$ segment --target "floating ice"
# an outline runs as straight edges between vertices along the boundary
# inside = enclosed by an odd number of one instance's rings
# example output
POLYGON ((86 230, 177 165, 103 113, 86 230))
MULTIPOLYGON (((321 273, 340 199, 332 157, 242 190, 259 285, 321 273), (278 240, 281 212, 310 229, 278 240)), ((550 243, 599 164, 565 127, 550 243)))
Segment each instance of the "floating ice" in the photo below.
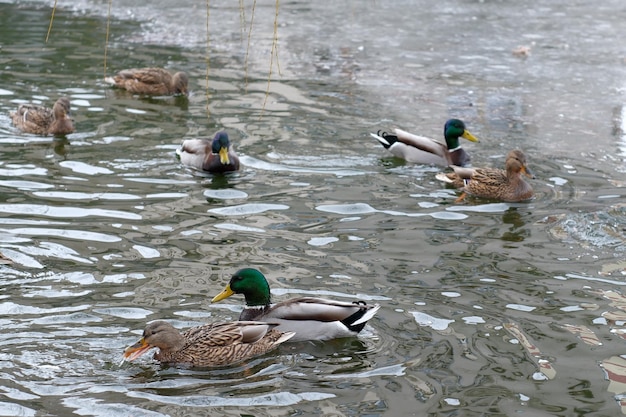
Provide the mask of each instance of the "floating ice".
POLYGON ((316 246, 322 246, 338 241, 339 239, 335 237, 320 237, 318 238, 312 238, 307 242, 309 245, 316 246))
POLYGON ((418 325, 430 327, 435 330, 442 331, 448 328, 449 324, 454 322, 456 320, 451 320, 436 318, 425 313, 419 312, 410 312, 414 317, 418 325))
POLYGON ((234 206, 220 208, 210 209, 207 211, 209 212, 222 215, 246 215, 263 213, 263 212, 271 210, 285 210, 289 208, 289 206, 280 204, 270 204, 252 203, 250 204, 245 204, 234 206))
POLYGON ((233 189, 222 189, 218 190, 207 190, 203 193, 205 197, 209 198, 220 199, 240 199, 247 198, 248 194, 242 191, 237 190, 233 189))

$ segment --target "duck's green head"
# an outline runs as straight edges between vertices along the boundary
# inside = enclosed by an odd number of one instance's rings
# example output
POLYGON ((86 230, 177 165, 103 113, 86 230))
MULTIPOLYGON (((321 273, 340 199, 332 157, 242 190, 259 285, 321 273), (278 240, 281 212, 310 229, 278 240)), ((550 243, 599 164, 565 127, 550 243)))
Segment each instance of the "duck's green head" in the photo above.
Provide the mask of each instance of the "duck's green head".
POLYGON ((212 154, 219 154, 220 158, 220 162, 223 164, 229 164, 230 162, 228 153, 230 145, 229 137, 226 132, 220 130, 215 136, 212 141, 212 154))
POLYGON ((251 268, 244 268, 236 272, 231 278, 229 283, 220 294, 216 295, 212 300, 212 302, 220 301, 234 294, 244 294, 247 306, 264 306, 270 304, 270 290, 269 285, 264 275, 258 270, 251 268))
POLYGON ((464 122, 458 119, 450 119, 445 123, 444 130, 444 135, 448 149, 452 150, 459 147, 459 137, 462 137, 472 142, 479 142, 479 140, 468 131, 465 126, 464 122))

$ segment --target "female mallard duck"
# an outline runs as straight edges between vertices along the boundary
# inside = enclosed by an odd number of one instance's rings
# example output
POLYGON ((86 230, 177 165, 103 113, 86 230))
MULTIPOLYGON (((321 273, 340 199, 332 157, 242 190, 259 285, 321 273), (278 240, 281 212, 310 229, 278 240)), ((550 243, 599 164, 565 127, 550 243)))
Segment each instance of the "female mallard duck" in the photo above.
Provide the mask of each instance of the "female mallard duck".
POLYGON ((440 173, 436 175, 438 179, 450 184, 457 188, 461 188, 464 192, 455 201, 460 202, 469 194, 478 197, 510 202, 518 202, 530 199, 534 194, 532 187, 521 177, 522 173, 530 178, 534 178, 532 172, 527 166, 526 158, 523 152, 519 150, 513 150, 506 156, 505 170, 494 168, 464 168, 452 166, 454 173, 440 173))
POLYGON ((296 333, 291 341, 318 340, 326 340, 337 338, 354 336, 363 329, 367 321, 371 319, 379 309, 380 305, 367 305, 364 301, 342 302, 310 297, 300 297, 270 305, 270 288, 265 276, 258 270, 250 268, 245 268, 236 272, 222 292, 213 298, 212 302, 220 301, 234 294, 244 294, 246 305, 239 318, 241 320, 256 320, 278 324, 277 330, 296 333))
POLYGON ((378 140, 392 154, 397 157, 412 163, 431 164, 446 167, 450 165, 467 166, 470 162, 470 155, 460 146, 459 139, 461 137, 473 142, 480 141, 468 131, 463 121, 456 119, 450 119, 445 123, 444 130, 445 144, 429 138, 415 135, 399 129, 394 129, 395 134, 378 131, 377 135, 371 132, 371 136, 378 140))
POLYGON ((18 107, 17 111, 10 114, 14 125, 24 132, 42 135, 65 135, 74 132, 74 127, 70 115, 70 100, 66 97, 61 97, 55 103, 52 109, 40 106, 29 104, 23 104, 18 107))
POLYGON ((104 77, 106 82, 135 94, 154 95, 188 95, 188 77, 186 73, 182 72, 178 72, 173 75, 165 69, 159 68, 140 68, 138 69, 132 69, 122 70, 112 77, 104 77))
POLYGON ((205 138, 184 140, 180 148, 175 151, 182 164, 211 173, 216 174, 239 170, 240 164, 239 159, 232 146, 226 132, 220 130, 212 140, 205 138))
POLYGON ((169 323, 164 321, 154 321, 146 326, 141 339, 124 351, 124 360, 131 361, 142 355, 154 347, 159 349, 154 355, 154 359, 162 363, 169 363, 201 367, 215 367, 229 365, 263 354, 272 350, 282 343, 293 337, 295 333, 281 332, 275 329, 276 324, 262 322, 246 321, 227 322, 208 324, 192 328, 181 333, 169 323))

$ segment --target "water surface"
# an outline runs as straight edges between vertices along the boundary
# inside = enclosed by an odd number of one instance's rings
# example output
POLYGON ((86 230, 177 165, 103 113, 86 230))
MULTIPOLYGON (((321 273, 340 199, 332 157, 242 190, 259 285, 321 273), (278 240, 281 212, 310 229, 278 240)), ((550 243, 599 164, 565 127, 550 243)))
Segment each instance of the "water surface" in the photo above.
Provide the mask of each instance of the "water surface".
POLYGON ((0 89, 0 251, 9 261, 0 265, 1 415, 37 416, 350 415, 516 415, 611 416, 623 414, 624 278, 624 83, 626 72, 623 47, 625 5, 616 0, 603 3, 546 1, 532 5, 503 1, 281 3, 278 22, 278 66, 273 67, 270 94, 266 97, 276 3, 260 2, 255 8, 253 30, 247 47, 252 4, 210 4, 208 113, 206 83, 206 5, 161 1, 143 7, 129 1, 114 3, 106 72, 131 67, 157 65, 190 73, 192 93, 189 98, 140 98, 110 88, 102 82, 107 5, 83 0, 58 7, 49 43, 44 43, 51 9, 39 2, 0 3, 1 84, 0 89), (259 267, 269 278, 277 300, 304 294, 380 303, 382 308, 360 337, 323 343, 293 343, 244 364, 216 371, 162 367, 147 358, 120 366, 122 349, 136 340, 147 320, 169 319, 179 328, 237 317, 242 299, 236 297, 211 306, 210 301, 239 267, 259 267), (476 165, 499 166, 510 148, 523 148, 535 173, 536 200, 523 204, 505 204, 471 199, 462 205, 434 179, 437 168, 406 164, 392 158, 369 137, 369 132, 396 127, 439 138, 446 118, 461 117, 481 142, 466 145, 476 165), (184 138, 210 135, 226 128, 243 160, 242 172, 224 177, 203 176, 179 165, 173 152, 184 138), (70 96, 77 132, 65 138, 44 138, 18 133, 7 115, 24 101, 51 105, 61 94, 70 96), (513 54, 519 46, 529 47, 530 55, 513 54))

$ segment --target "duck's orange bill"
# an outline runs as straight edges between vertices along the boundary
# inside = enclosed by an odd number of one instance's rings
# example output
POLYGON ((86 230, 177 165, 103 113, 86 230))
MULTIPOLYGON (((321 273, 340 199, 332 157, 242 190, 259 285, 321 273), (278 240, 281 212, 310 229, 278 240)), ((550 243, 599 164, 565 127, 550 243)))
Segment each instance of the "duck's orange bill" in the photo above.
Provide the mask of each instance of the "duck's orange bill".
POLYGON ((144 338, 141 338, 138 342, 129 347, 125 349, 123 357, 124 361, 130 361, 134 360, 142 355, 148 351, 153 347, 147 344, 144 338))
POLYGON ((522 166, 522 172, 528 177, 532 179, 536 178, 535 177, 534 173, 526 166, 524 166, 526 165, 522 166))

